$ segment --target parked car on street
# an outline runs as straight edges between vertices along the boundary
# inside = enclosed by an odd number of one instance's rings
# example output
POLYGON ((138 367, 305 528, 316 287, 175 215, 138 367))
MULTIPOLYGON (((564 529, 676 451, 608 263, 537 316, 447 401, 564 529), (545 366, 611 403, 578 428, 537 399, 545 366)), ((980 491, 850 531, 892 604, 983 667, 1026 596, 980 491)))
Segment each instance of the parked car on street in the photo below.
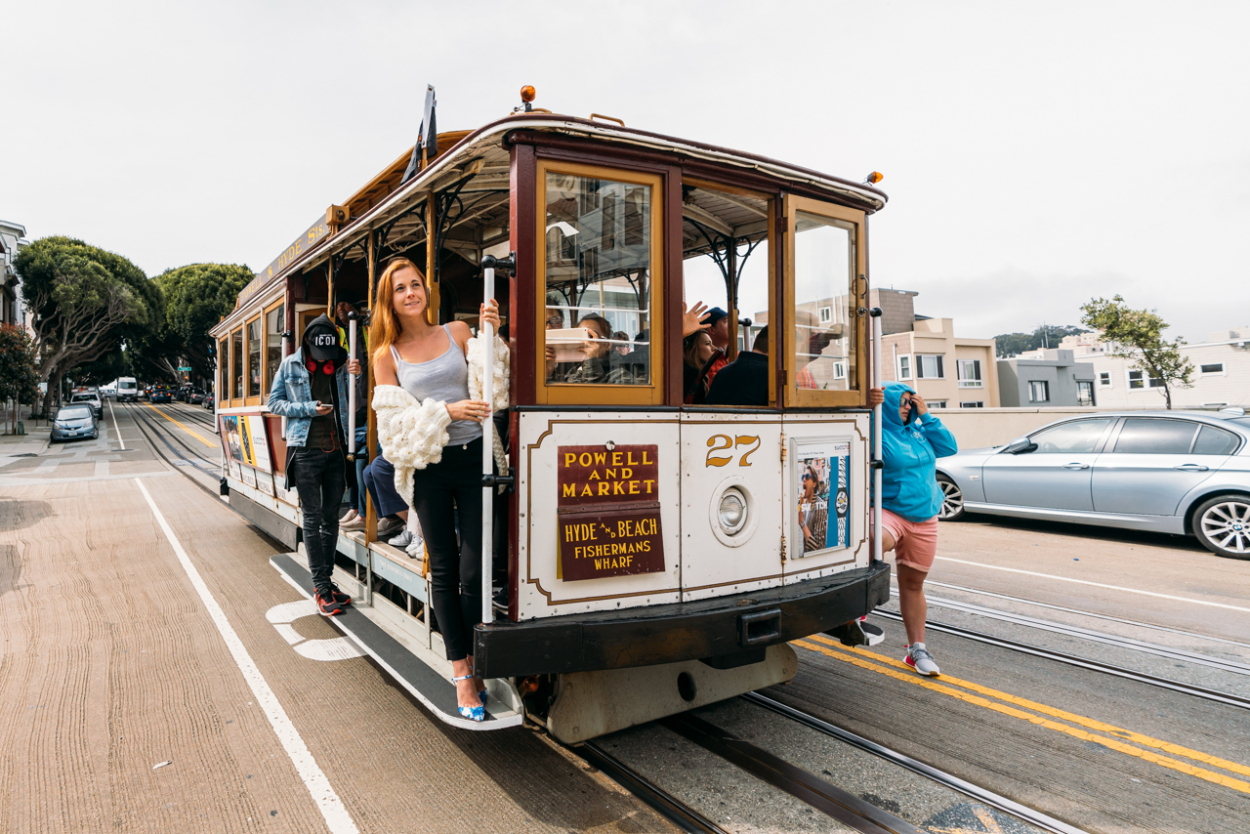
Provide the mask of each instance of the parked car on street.
POLYGON ((1142 411, 1097 413, 1059 420, 1002 446, 965 450, 937 460, 937 479, 945 495, 940 519, 957 520, 970 513, 1044 519, 1193 536, 1219 556, 1250 559, 1250 419, 1241 408, 1219 412, 1142 411))
POLYGON ((71 397, 70 404, 76 404, 80 403, 89 405, 96 419, 102 418, 103 404, 98 393, 90 391, 74 393, 71 397))
POLYGON ((213 392, 207 392, 204 396, 201 404, 206 410, 213 411, 215 408, 215 398, 213 392))
POLYGON ((189 404, 198 405, 203 403, 204 398, 206 395, 202 389, 192 387, 187 390, 185 401, 189 404))
POLYGON ((51 431, 51 442, 57 442, 73 439, 99 438, 99 432, 98 425, 94 411, 86 401, 82 403, 62 406, 55 415, 51 431))

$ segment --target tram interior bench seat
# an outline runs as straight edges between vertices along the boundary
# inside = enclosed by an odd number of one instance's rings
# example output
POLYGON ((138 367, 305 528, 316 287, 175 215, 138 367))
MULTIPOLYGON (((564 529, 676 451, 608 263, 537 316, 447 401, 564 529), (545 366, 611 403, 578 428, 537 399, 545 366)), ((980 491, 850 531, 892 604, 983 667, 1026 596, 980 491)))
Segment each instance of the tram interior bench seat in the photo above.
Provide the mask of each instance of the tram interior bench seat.
POLYGON ((827 577, 749 593, 635 609, 562 616, 519 622, 503 620, 476 626, 475 666, 480 676, 493 678, 606 670, 701 659, 716 668, 730 668, 760 659, 766 647, 830 630, 889 601, 889 565, 880 562, 827 577))

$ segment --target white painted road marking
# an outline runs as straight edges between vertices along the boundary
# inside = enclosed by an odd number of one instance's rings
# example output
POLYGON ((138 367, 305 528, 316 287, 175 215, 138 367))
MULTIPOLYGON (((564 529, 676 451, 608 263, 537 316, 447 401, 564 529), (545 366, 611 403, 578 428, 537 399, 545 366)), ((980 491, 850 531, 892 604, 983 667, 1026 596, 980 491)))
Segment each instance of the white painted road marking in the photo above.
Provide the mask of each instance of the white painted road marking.
POLYGON ((322 639, 306 639, 289 624, 301 618, 312 616, 321 616, 314 601, 303 599, 278 605, 266 611, 266 618, 286 641, 303 657, 319 661, 332 661, 349 659, 364 656, 365 652, 352 641, 345 637, 322 639))
POLYGON ((135 479, 154 515, 239 668, 309 792, 333 834, 360 834, 354 822, 251 657, 208 588, 140 479, 135 479))
POLYGON ((117 424, 112 402, 110 399, 108 402, 109 405, 110 415, 113 421, 114 428, 114 432, 120 445, 121 450, 126 450, 124 443, 117 424))
POLYGON ((1250 613, 1250 608, 1142 590, 1047 574, 1019 569, 979 563, 948 557, 937 556, 937 559, 984 568, 1022 574, 1060 581, 1132 593, 1177 601, 1250 613))

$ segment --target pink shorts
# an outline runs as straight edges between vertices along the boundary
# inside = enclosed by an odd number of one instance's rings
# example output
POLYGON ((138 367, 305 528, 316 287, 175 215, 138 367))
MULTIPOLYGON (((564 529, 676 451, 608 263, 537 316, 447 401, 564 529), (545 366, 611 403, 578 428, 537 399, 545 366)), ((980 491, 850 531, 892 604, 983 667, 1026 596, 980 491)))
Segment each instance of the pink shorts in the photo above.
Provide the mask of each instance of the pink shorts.
POLYGON ((938 532, 938 519, 935 517, 923 522, 915 522, 909 521, 887 509, 883 509, 882 528, 889 531, 895 542, 895 562, 923 572, 928 572, 933 565, 936 555, 938 532))

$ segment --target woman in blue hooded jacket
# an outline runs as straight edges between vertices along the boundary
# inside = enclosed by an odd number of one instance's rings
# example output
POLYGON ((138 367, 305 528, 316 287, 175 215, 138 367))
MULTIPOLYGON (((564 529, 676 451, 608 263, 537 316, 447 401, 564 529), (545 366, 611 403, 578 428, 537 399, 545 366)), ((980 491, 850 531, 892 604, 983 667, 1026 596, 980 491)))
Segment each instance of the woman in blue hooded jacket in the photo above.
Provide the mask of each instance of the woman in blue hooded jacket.
POLYGON ((869 406, 882 405, 882 454, 884 465, 882 477, 882 550, 895 552, 896 576, 899 585, 900 607, 908 640, 906 663, 921 675, 938 676, 940 671, 932 655, 925 646, 925 622, 928 610, 922 586, 936 556, 938 523, 943 494, 936 480, 936 458, 956 453, 957 445, 953 436, 930 411, 922 396, 908 386, 898 383, 887 383, 883 389, 870 389, 869 406))

